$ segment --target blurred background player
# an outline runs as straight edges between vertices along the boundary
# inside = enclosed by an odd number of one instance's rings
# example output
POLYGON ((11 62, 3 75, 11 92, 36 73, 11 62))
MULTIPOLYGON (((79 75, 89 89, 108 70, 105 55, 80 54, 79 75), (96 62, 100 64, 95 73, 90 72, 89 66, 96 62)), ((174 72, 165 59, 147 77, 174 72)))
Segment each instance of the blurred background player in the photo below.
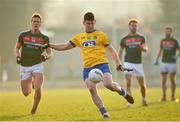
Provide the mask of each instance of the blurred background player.
POLYGON ((175 99, 175 93, 176 85, 175 81, 176 71, 176 61, 178 57, 179 55, 180 57, 180 48, 177 40, 173 37, 172 32, 172 27, 168 26, 165 29, 165 38, 162 39, 160 43, 160 48, 157 54, 157 57, 155 62, 154 65, 158 65, 159 63, 159 61, 158 61, 162 54, 162 58, 161 67, 160 65, 162 80, 162 97, 161 101, 166 101, 166 91, 167 87, 166 83, 167 79, 167 75, 169 74, 169 76, 171 83, 171 101, 174 101, 175 99), (178 54, 176 55, 177 50, 178 50, 178 54))
POLYGON ((23 92, 24 96, 28 96, 31 93, 32 87, 35 91, 33 105, 31 110, 31 114, 35 114, 36 110, 41 98, 41 88, 43 81, 43 67, 42 62, 50 58, 52 54, 51 49, 49 48, 46 49, 46 56, 41 54, 45 51, 42 49, 42 45, 46 43, 49 43, 49 38, 45 35, 41 33, 39 29, 40 29, 42 19, 40 15, 41 14, 35 13, 32 15, 31 22, 31 29, 25 32, 22 32, 19 37, 18 41, 15 46, 15 54, 17 62, 17 63, 21 65, 20 68, 20 74, 21 84, 22 94, 23 92))
POLYGON ((112 46, 111 45, 109 40, 107 36, 104 32, 96 30, 95 27, 96 21, 94 17, 94 13, 88 12, 84 15, 84 19, 83 24, 85 28, 85 32, 75 35, 69 42, 61 44, 50 44, 45 46, 44 48, 49 47, 50 47, 56 50, 61 51, 71 49, 77 46, 81 49, 83 61, 84 62, 83 79, 84 80, 86 85, 90 92, 92 99, 94 103, 99 109, 104 119, 109 117, 109 115, 102 102, 97 92, 96 85, 97 84, 95 84, 89 80, 88 75, 91 69, 96 68, 100 69, 103 73, 103 85, 110 90, 116 92, 125 98, 128 102, 133 103, 134 103, 132 96, 131 96, 115 82, 113 82, 111 73, 108 65, 108 61, 107 57, 105 53, 105 49, 108 49, 113 59, 116 64, 116 68, 118 71, 123 69, 122 68, 120 61, 116 52, 112 46))
MULTIPOLYGON (((133 71, 131 72, 126 72, 125 75, 126 85, 126 89, 130 94, 131 92, 131 85, 132 75, 136 77, 138 81, 140 88, 142 96, 142 105, 145 106, 147 105, 146 94, 146 85, 144 73, 142 61, 142 56, 141 58, 142 52, 147 52, 148 49, 146 44, 145 43, 145 38, 137 32, 138 21, 135 19, 130 19, 128 25, 129 23, 129 31, 128 35, 121 39, 120 46, 118 54, 119 54, 120 59, 121 59, 124 48, 126 53, 125 56, 124 65, 126 68, 133 69, 133 71)), ((129 107, 132 104, 128 104, 129 107)))

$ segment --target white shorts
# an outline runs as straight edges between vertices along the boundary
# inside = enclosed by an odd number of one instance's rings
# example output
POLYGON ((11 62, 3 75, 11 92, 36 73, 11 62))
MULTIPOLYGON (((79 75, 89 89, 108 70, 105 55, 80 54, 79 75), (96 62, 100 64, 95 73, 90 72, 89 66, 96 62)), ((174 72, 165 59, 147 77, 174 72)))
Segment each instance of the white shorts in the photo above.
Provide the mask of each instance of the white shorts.
POLYGON ((161 72, 162 73, 176 73, 177 69, 176 68, 176 63, 164 63, 162 62, 160 66, 161 72))
POLYGON ((24 66, 20 66, 20 79, 22 80, 26 80, 32 77, 32 73, 43 73, 44 68, 42 64, 35 64, 37 65, 29 66, 30 67, 24 66))
POLYGON ((126 74, 130 74, 134 76, 143 77, 144 77, 144 75, 143 64, 138 64, 126 62, 124 62, 124 67, 129 69, 133 69, 134 70, 129 72, 125 71, 124 73, 126 74))

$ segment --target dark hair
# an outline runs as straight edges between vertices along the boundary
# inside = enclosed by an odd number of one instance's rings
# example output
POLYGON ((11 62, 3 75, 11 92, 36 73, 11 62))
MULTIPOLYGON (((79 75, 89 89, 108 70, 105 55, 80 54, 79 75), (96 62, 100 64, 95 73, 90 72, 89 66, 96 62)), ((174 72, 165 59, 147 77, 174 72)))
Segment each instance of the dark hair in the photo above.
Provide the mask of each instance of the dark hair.
POLYGON ((129 26, 131 23, 138 23, 138 20, 136 19, 130 19, 128 22, 129 26))
POLYGON ((38 13, 33 13, 31 18, 31 22, 33 18, 39 18, 41 21, 42 18, 40 14, 38 13))
POLYGON ((95 18, 93 13, 91 12, 87 12, 84 16, 84 21, 88 20, 91 21, 96 20, 93 18, 95 18))

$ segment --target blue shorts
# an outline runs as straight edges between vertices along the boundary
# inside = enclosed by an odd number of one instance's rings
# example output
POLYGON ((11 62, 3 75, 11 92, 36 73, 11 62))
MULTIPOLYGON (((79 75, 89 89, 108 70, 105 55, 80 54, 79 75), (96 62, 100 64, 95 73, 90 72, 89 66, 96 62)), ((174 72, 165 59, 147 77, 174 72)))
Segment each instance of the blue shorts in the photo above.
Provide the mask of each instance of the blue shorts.
POLYGON ((90 71, 95 68, 100 69, 103 73, 103 74, 107 72, 111 73, 110 72, 110 71, 109 67, 107 63, 103 63, 105 64, 99 64, 89 68, 84 68, 83 73, 83 80, 85 81, 88 77, 90 71))

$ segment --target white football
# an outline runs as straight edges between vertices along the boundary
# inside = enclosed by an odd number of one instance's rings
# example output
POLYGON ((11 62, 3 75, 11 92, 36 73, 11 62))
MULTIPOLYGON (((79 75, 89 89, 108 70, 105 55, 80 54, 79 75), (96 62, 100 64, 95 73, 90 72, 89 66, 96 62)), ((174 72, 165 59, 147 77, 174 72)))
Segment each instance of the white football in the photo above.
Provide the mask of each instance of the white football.
POLYGON ((103 75, 102 71, 96 68, 94 69, 93 69, 90 71, 88 76, 90 81, 92 81, 94 83, 98 83, 103 80, 103 75))

